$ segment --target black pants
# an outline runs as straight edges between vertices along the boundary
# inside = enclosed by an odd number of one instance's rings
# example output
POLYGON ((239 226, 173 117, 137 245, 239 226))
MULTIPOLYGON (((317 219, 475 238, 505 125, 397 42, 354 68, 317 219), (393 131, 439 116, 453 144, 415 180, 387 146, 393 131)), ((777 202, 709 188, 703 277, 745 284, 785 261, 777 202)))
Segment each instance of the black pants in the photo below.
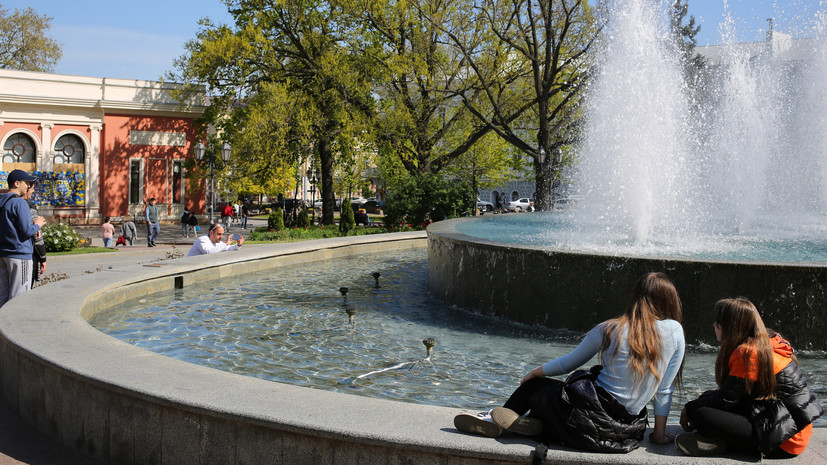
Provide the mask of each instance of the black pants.
MULTIPOLYGON (((693 425, 698 433, 704 436, 722 439, 733 449, 756 453, 759 449, 756 437, 753 433, 753 427, 749 419, 740 414, 703 406, 695 411, 691 420, 693 425)), ((777 447, 766 457, 771 458, 790 458, 795 456, 777 447)))
POLYGON ((548 400, 555 396, 559 396, 559 392, 563 389, 564 385, 562 381, 550 378, 540 377, 542 378, 534 378, 520 385, 512 394, 504 405, 504 407, 512 410, 522 416, 531 410, 530 416, 543 419, 540 411, 544 405, 548 405, 548 400))

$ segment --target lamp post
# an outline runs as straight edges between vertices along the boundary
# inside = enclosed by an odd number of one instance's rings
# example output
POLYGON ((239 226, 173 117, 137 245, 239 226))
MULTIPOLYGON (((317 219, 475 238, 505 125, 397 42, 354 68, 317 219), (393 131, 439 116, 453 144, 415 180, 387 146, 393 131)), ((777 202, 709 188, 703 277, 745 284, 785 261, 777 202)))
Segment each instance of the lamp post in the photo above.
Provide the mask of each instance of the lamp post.
MULTIPOLYGON (((216 157, 214 150, 210 150, 208 161, 210 166, 210 195, 209 218, 210 227, 213 223, 214 219, 215 198, 214 192, 214 168, 216 157)), ((194 148, 194 153, 197 160, 200 161, 205 157, 207 151, 205 146, 200 140, 194 148)), ((229 160, 231 152, 231 147, 228 142, 224 142, 220 149, 221 157, 226 164, 229 160)))
POLYGON ((306 175, 311 186, 309 190, 311 194, 312 221, 311 224, 315 224, 315 195, 316 189, 315 185, 319 182, 317 169, 311 168, 307 171, 306 175))

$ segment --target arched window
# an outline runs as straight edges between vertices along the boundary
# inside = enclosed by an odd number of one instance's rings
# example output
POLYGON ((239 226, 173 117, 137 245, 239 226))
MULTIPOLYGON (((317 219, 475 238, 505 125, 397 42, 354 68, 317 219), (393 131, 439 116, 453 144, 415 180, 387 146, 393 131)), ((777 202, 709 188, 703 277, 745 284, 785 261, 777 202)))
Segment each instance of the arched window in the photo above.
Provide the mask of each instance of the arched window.
POLYGON ((18 133, 10 136, 4 143, 4 152, 3 159, 4 163, 35 163, 35 145, 31 138, 27 135, 22 133, 18 133))
POLYGON ((55 163, 61 163, 65 164, 74 163, 84 163, 84 146, 80 138, 74 135, 68 134, 60 137, 55 144, 55 163))
POLYGON ((511 197, 511 201, 515 201, 519 199, 519 192, 515 190, 516 191, 512 191, 511 197))

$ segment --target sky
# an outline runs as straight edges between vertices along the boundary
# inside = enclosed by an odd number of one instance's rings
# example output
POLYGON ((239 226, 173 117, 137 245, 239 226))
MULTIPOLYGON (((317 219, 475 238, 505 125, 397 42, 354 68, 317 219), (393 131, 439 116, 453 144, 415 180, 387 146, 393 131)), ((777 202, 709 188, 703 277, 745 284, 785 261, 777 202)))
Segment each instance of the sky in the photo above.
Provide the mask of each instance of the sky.
MULTIPOLYGON (((51 37, 63 46, 63 55, 54 72, 61 74, 132 79, 157 80, 174 68, 173 60, 184 54, 184 44, 195 37, 199 19, 209 17, 214 23, 228 23, 231 19, 223 2, 215 0, 0 0, 0 5, 7 10, 32 8, 51 17, 51 37)), ((796 37, 812 36, 816 13, 827 10, 827 0, 689 0, 690 12, 702 26, 697 38, 698 46, 721 43, 720 25, 726 10, 730 12, 735 24, 737 42, 762 41, 768 27, 767 18, 775 17, 774 30, 791 33, 796 37)))

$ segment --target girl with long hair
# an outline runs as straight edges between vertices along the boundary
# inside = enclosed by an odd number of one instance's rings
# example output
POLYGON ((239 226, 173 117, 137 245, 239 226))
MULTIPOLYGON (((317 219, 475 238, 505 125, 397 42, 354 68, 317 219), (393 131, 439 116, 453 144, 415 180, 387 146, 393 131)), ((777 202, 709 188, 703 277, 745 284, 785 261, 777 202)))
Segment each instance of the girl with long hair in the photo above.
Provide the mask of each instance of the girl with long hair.
POLYGON ((581 343, 570 353, 531 370, 522 380, 520 385, 502 407, 477 416, 465 414, 455 417, 454 424, 461 431, 495 437, 506 431, 537 437, 545 443, 554 442, 586 450, 604 452, 627 452, 638 447, 648 423, 647 403, 654 398, 655 426, 650 438, 654 443, 664 444, 675 440, 664 431, 670 407, 674 382, 680 382, 685 343, 683 331, 680 299, 673 283, 662 273, 649 273, 638 279, 629 306, 622 316, 601 323, 588 332, 581 343), (565 382, 548 377, 566 374, 582 366, 599 353, 603 365, 573 372, 565 382))
POLYGON ((676 441, 678 448, 686 454, 694 456, 719 455, 734 447, 759 453, 770 458, 787 458, 797 456, 806 449, 812 432, 812 422, 822 414, 822 409, 799 369, 791 344, 779 334, 767 329, 756 307, 747 298, 722 299, 715 304, 715 320, 713 326, 720 346, 715 365, 715 379, 719 389, 705 392, 697 399, 686 404, 681 414, 680 423, 684 430, 698 432, 681 434, 676 441))

